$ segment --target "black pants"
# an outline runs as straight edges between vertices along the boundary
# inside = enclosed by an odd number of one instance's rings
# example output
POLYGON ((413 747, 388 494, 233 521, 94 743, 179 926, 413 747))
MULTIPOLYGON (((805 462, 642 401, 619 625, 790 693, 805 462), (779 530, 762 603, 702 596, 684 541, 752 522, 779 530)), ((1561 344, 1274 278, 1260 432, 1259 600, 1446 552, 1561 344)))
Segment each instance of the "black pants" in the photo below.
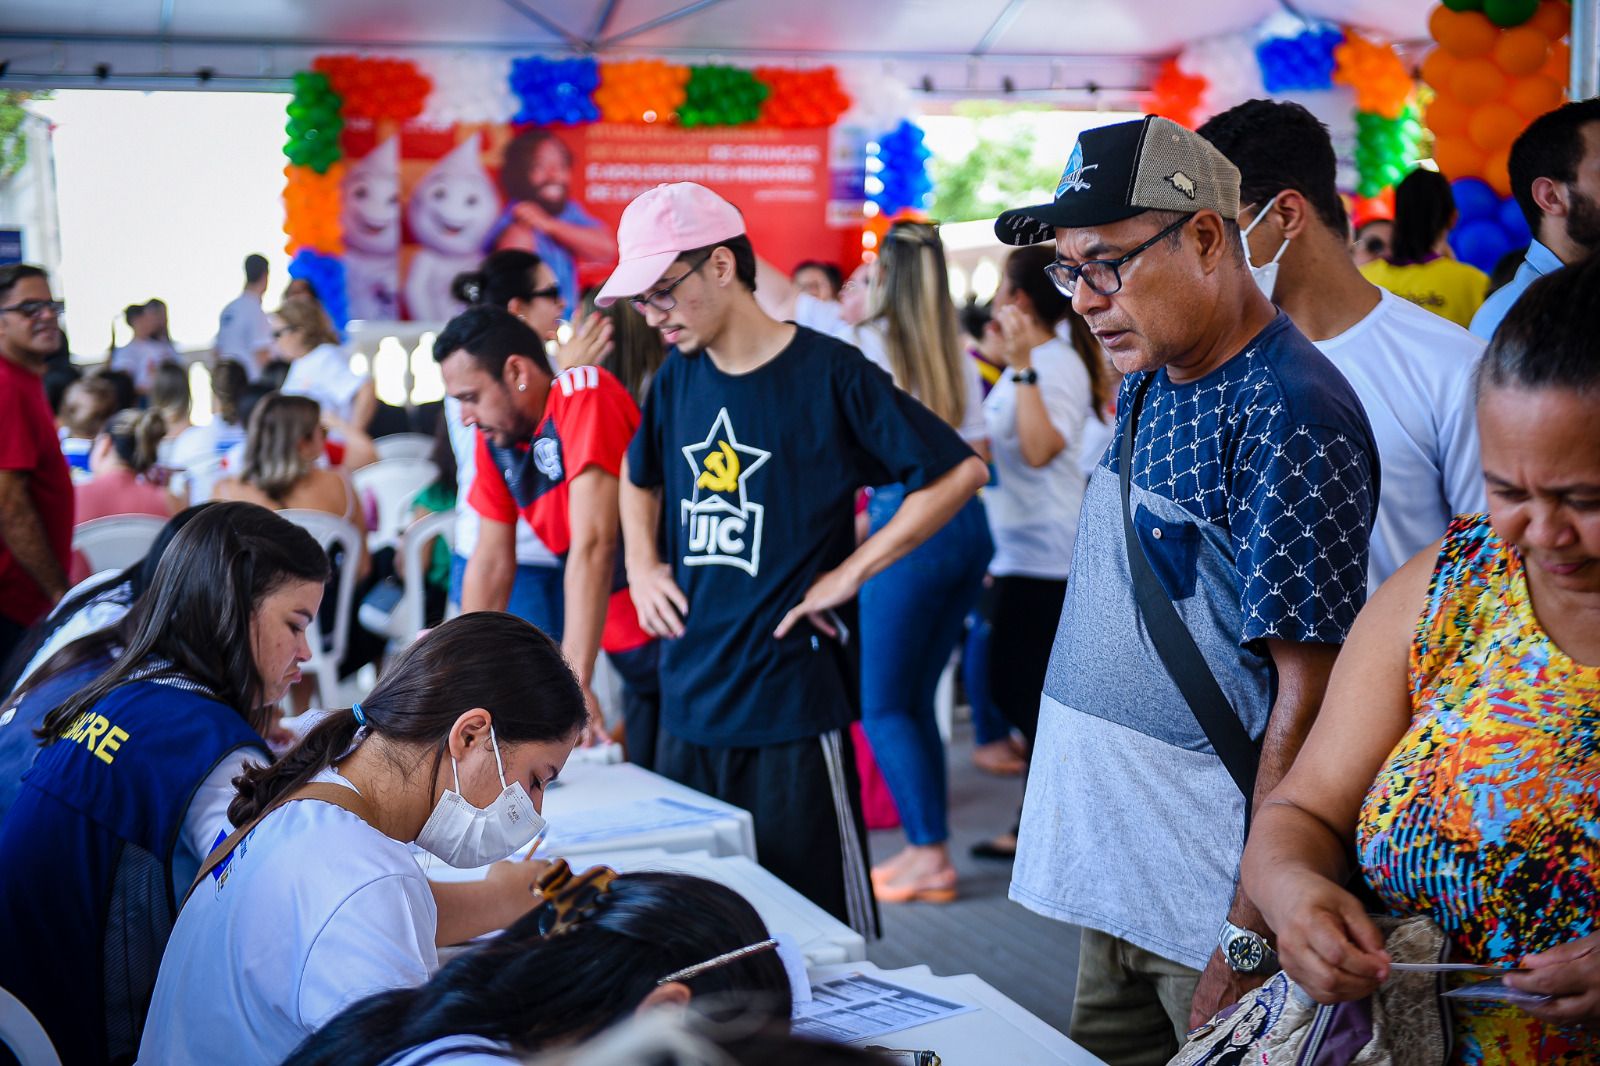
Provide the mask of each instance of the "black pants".
POLYGON ((648 770, 655 770, 660 708, 659 657, 659 642, 653 640, 639 647, 625 651, 605 653, 620 680, 624 738, 628 761, 648 770))
POLYGON ((989 678, 991 698, 1003 716, 1032 743, 1036 734, 1042 690, 1063 605, 1067 582, 1018 576, 997 576, 983 598, 982 610, 990 625, 989 678))
POLYGON ((656 771, 689 787, 748 810, 753 817, 759 863, 803 895, 868 938, 878 936, 877 912, 867 867, 864 823, 859 802, 859 784, 849 732, 840 729, 817 737, 754 748, 714 748, 688 743, 663 730, 658 741, 656 771))

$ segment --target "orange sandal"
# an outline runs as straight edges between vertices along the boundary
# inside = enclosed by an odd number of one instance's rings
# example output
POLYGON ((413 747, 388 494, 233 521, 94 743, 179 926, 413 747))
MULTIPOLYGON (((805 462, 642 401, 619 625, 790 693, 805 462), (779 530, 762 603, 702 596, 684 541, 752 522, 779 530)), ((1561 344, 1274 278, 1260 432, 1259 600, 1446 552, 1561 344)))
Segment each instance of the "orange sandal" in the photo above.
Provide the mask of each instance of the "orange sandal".
POLYGON ((873 886, 877 900, 882 903, 893 904, 915 902, 946 904, 953 902, 958 898, 956 871, 952 870, 947 874, 923 882, 905 885, 894 885, 875 879, 873 886))

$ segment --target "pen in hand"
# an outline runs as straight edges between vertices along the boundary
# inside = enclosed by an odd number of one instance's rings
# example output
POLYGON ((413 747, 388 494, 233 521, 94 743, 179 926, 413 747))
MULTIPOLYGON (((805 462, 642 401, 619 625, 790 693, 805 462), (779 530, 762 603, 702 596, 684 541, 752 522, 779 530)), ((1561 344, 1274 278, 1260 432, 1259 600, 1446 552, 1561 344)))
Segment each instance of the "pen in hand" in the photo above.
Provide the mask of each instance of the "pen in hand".
POLYGON ((532 861, 548 834, 548 826, 546 825, 535 834, 527 853, 523 861, 532 861))

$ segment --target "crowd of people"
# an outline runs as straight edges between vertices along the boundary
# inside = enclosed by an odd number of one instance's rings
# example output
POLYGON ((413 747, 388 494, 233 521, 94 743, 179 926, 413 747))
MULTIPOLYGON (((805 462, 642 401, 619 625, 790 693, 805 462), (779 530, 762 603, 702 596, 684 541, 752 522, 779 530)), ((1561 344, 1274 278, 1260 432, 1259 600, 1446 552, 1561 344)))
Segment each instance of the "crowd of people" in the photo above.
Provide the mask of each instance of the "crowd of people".
MULTIPOLYGON (((463 306, 432 345, 447 395, 434 430, 438 480, 416 498, 417 513, 454 511, 454 535, 427 555, 430 628, 413 640, 353 620, 341 675, 375 664, 376 686, 291 736, 279 719, 314 699, 301 669, 330 625, 337 582, 355 577, 357 603, 395 574, 393 550, 372 550, 351 472, 374 461, 379 402, 313 290, 297 280, 269 314, 267 262, 252 255, 209 357, 212 419, 194 424, 189 372, 170 342, 160 299, 126 309, 130 340, 87 376, 63 358, 62 306, 39 267, 0 266, 0 763, 0 984, 35 1015, 66 1062, 496 1063, 581 1042, 676 1040, 620 1023, 673 1004, 744 1026, 730 1044, 779 1063, 793 997, 777 940, 735 892, 692 877, 505 861, 541 832, 543 795, 577 745, 620 742, 631 761, 751 812, 761 865, 863 935, 876 935, 880 905, 956 900, 947 757, 934 706, 941 675, 957 654, 985 765, 1027 777, 1018 823, 976 850, 1014 863, 1011 898, 1082 931, 1070 1036, 1111 1066, 1167 1063, 1186 1037, 1279 969, 1319 1003, 1364 998, 1392 973, 1373 910, 1432 918, 1461 961, 1504 969, 1517 1001, 1454 1002, 1455 1064, 1593 1062, 1597 1049, 1600 633, 1600 378, 1587 329, 1600 274, 1600 100, 1570 103, 1534 121, 1510 150, 1510 179, 1535 239, 1500 285, 1450 255, 1451 187, 1430 168, 1400 182, 1393 219, 1353 226, 1328 131, 1300 105, 1255 99, 1191 129, 1156 117, 1083 132, 1052 200, 1002 213, 994 233, 1009 248, 988 306, 955 306, 937 224, 904 218, 853 273, 810 260, 785 274, 759 255, 735 206, 697 183, 659 185, 627 206, 609 280, 579 298, 571 262, 552 262, 513 212, 496 249, 451 290, 463 306), (96 576, 71 551, 74 524, 131 513, 166 522, 145 559, 96 576), (906 836, 903 851, 869 862, 861 774, 880 775, 906 836), (295 516, 333 515, 358 532, 347 557, 324 551, 295 516), (490 867, 481 882, 430 882, 411 846, 459 868, 490 867), (618 707, 596 693, 602 655, 620 680, 618 707)), ((529 171, 565 165, 534 145, 529 171)))

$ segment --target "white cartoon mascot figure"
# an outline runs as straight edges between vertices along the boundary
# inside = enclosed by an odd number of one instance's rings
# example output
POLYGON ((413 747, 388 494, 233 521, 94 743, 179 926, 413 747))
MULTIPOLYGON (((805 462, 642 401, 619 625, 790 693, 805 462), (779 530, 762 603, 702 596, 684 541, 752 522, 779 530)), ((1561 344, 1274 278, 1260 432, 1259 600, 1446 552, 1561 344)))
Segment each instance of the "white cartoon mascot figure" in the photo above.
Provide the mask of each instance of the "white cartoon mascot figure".
POLYGON ((478 139, 475 135, 447 154, 422 178, 410 195, 407 218, 412 234, 419 246, 407 268, 404 290, 407 311, 413 320, 443 323, 465 307, 451 296, 450 289, 456 274, 475 269, 482 258, 485 242, 500 212, 500 201, 494 183, 479 159, 478 139))
POLYGON ((399 174, 399 138, 393 135, 347 169, 342 186, 341 224, 345 245, 344 263, 350 316, 355 319, 389 321, 399 318, 399 256, 401 221, 399 174))

